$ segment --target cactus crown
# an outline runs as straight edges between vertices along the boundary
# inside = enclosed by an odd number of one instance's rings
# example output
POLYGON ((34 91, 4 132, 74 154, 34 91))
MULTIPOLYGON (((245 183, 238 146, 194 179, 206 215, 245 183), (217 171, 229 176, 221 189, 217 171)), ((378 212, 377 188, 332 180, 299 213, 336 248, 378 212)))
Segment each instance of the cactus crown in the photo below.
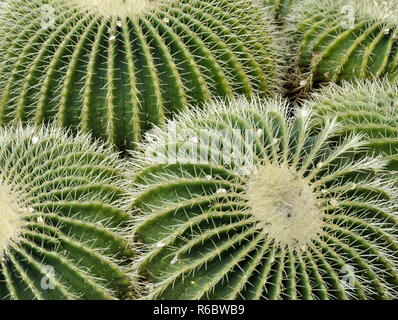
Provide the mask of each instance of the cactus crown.
POLYGON ((274 241, 282 246, 287 246, 293 249, 299 249, 306 246, 319 236, 322 226, 323 212, 319 207, 317 201, 318 201, 310 182, 299 175, 285 164, 280 164, 270 163, 262 166, 248 177, 247 188, 247 192, 248 204, 251 208, 251 213, 254 219, 266 234, 274 241))
POLYGON ((121 17, 139 15, 145 14, 149 12, 156 7, 161 6, 165 2, 174 0, 69 0, 70 2, 87 9, 88 11, 93 12, 97 14, 109 17, 121 17))
POLYGON ((134 254, 129 242, 130 218, 127 210, 126 187, 127 183, 123 174, 124 165, 110 148, 93 141, 89 135, 78 134, 73 138, 69 132, 53 127, 45 128, 29 126, 25 128, 21 126, 13 127, 8 126, 0 130, 0 299, 112 299, 130 297, 134 294, 136 284, 131 275, 130 262, 134 254))
POLYGON ((341 140, 337 134, 342 127, 336 120, 328 118, 323 127, 318 127, 311 111, 306 108, 296 111, 292 120, 288 115, 287 103, 279 101, 248 100, 240 98, 227 103, 216 101, 207 105, 205 110, 181 115, 167 127, 151 132, 142 148, 145 152, 135 152, 136 158, 132 178, 136 186, 135 205, 139 210, 135 234, 146 250, 137 264, 141 274, 150 280, 150 298, 169 299, 302 299, 392 298, 397 291, 396 270, 398 266, 396 239, 397 216, 394 210, 397 204, 397 191, 394 185, 384 174, 385 161, 381 157, 371 156, 355 160, 355 154, 363 150, 365 143, 360 136, 352 134, 341 140))
POLYGON ((12 194, 8 191, 4 185, 0 181, 0 210, 1 214, 0 235, 0 259, 3 257, 5 249, 10 246, 13 241, 21 234, 23 222, 23 213, 24 209, 20 207, 19 203, 12 194))

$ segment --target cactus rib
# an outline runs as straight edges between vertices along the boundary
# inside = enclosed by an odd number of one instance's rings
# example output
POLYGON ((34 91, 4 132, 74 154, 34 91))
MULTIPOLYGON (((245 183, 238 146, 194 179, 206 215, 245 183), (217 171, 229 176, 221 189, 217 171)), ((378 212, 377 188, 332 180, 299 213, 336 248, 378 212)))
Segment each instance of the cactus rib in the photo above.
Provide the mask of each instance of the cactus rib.
POLYGON ((295 40, 296 52, 302 73, 307 74, 313 83, 326 82, 341 82, 342 80, 365 79, 377 78, 386 76, 393 81, 398 78, 397 60, 398 38, 398 23, 396 19, 398 7, 396 1, 391 0, 383 1, 373 1, 353 0, 349 2, 341 0, 329 0, 323 1, 315 0, 299 1, 289 16, 290 30, 295 40))
POLYGON ((398 93, 396 85, 386 80, 368 80, 364 81, 356 81, 353 83, 344 82, 340 87, 334 84, 313 94, 313 98, 305 103, 308 108, 313 108, 320 122, 324 122, 326 118, 332 117, 336 117, 342 125, 338 135, 342 136, 347 136, 353 133, 362 134, 366 137, 368 152, 369 153, 387 156, 389 162, 389 168, 393 170, 398 170, 398 111, 397 107, 398 97, 398 93))

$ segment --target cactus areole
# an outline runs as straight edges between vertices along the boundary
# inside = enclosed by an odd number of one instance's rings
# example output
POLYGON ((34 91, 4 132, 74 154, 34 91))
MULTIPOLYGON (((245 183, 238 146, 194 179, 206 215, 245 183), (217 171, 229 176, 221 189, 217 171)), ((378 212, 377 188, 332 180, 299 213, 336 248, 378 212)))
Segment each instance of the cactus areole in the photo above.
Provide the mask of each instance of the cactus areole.
POLYGON ((4 7, 0 22, 0 125, 16 120, 40 123, 54 121, 60 126, 77 128, 110 142, 117 147, 133 148, 145 132, 154 125, 162 124, 166 118, 185 110, 188 105, 201 105, 212 97, 232 97, 235 93, 250 96, 254 94, 271 95, 281 89, 280 55, 281 47, 276 39, 272 20, 255 0, 170 0, 166 1, 134 0, 118 1, 102 0, 10 0, 4 7))

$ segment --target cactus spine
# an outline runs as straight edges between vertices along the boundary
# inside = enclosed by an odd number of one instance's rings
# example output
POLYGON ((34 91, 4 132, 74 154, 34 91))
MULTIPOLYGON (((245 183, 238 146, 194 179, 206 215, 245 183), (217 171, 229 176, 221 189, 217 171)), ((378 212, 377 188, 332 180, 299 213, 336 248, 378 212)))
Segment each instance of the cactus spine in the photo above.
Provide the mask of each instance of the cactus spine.
POLYGON ((145 247, 145 251, 138 264, 139 271, 151 281, 149 298, 170 299, 386 299, 397 297, 397 215, 395 211, 397 190, 383 173, 386 162, 381 157, 369 156, 355 162, 351 156, 365 147, 359 135, 335 141, 340 125, 332 119, 321 129, 317 130, 311 112, 307 109, 298 110, 293 120, 288 120, 286 103, 279 101, 254 101, 249 103, 244 97, 230 102, 228 107, 219 100, 206 106, 205 111, 188 112, 169 124, 168 129, 158 129, 149 135, 145 147, 146 153, 136 153, 138 159, 133 170, 136 192, 134 204, 140 211, 135 234, 145 247))
POLYGON ((15 119, 22 121, 33 120, 37 123, 53 121, 60 125, 92 132, 94 136, 107 140, 119 147, 133 148, 143 133, 154 125, 162 124, 166 117, 185 109, 188 104, 199 105, 214 96, 229 97, 237 93, 249 96, 255 94, 269 95, 280 89, 279 45, 274 38, 272 23, 255 0, 165 0, 161 1, 141 0, 114 1, 106 0, 10 0, 0 19, 0 93, 0 125, 15 119))
POLYGON ((134 286, 130 276, 129 265, 133 253, 128 241, 130 218, 126 212, 125 187, 126 182, 122 173, 122 166, 116 155, 109 148, 92 142, 89 136, 82 134, 73 139, 69 133, 55 128, 18 127, 14 128, 0 128, 0 299, 110 299, 132 297, 134 286))
POLYGON ((295 41, 299 64, 303 73, 308 73, 309 79, 316 83, 330 81, 339 82, 344 80, 376 78, 386 76, 392 81, 398 78, 398 22, 397 18, 398 6, 395 0, 380 1, 366 0, 352 0, 348 2, 343 0, 309 0, 298 3, 289 17, 290 25, 295 41))
POLYGON ((359 81, 351 84, 346 81, 341 87, 334 84, 318 92, 314 93, 312 99, 306 102, 307 107, 313 109, 322 123, 327 117, 336 117, 341 122, 342 126, 339 132, 339 136, 346 136, 355 133, 365 135, 367 142, 367 152, 387 156, 390 162, 390 169, 398 170, 398 90, 396 85, 392 84, 385 80, 380 81, 359 81))

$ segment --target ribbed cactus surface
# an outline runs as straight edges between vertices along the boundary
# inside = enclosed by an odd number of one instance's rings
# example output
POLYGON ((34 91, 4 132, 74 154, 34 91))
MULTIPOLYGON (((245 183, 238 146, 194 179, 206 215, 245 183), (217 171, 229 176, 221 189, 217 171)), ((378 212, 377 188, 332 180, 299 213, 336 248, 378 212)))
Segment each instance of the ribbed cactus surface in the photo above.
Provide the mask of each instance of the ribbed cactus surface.
POLYGON ((354 0, 350 1, 338 0, 309 0, 298 3, 289 18, 299 57, 299 63, 304 73, 308 73, 311 79, 316 82, 336 81, 358 79, 366 79, 385 76, 393 80, 398 79, 398 3, 394 0, 354 0))
POLYGON ((121 147, 133 148, 144 131, 155 125, 163 123, 166 117, 185 109, 188 104, 199 105, 214 96, 229 97, 236 93, 250 96, 254 94, 271 95, 280 88, 279 59, 281 48, 274 38, 272 23, 256 0, 170 0, 166 1, 134 0, 10 0, 0 18, 0 124, 7 123, 13 119, 25 121, 33 119, 36 123, 55 121, 59 125, 81 129, 121 147))
POLYGON ((275 14, 277 18, 283 18, 287 16, 292 8, 294 8, 294 5, 300 1, 296 0, 263 0, 266 6, 272 7, 271 8, 271 9, 275 14))
POLYGON ((109 147, 93 144, 88 136, 71 137, 67 132, 52 128, 0 128, 0 299, 110 299, 131 297, 133 290, 133 285, 129 275, 129 266, 133 251, 128 243, 129 217, 125 210, 124 190, 125 182, 122 173, 122 167, 116 155, 110 151, 109 147))
POLYGON ((250 104, 243 98, 232 102, 228 108, 218 101, 206 106, 206 111, 184 115, 169 123, 168 130, 158 130, 148 137, 146 154, 138 155, 134 180, 137 190, 134 203, 140 213, 136 236, 143 244, 146 252, 139 262, 140 272, 151 280, 151 298, 166 299, 384 299, 396 297, 398 283, 396 189, 381 173, 386 161, 375 156, 353 162, 352 155, 364 146, 361 137, 355 136, 336 142, 334 138, 340 127, 333 119, 315 134, 311 111, 299 110, 293 120, 288 120, 286 103, 278 101, 254 101, 250 104))
POLYGON ((355 133, 364 135, 367 141, 367 152, 387 156, 390 161, 390 169, 398 170, 398 91, 397 86, 384 80, 382 81, 370 81, 358 82, 351 84, 346 82, 341 86, 333 85, 313 94, 313 98, 306 103, 307 107, 314 109, 321 123, 327 118, 336 117, 342 125, 338 135, 345 136, 355 133))

